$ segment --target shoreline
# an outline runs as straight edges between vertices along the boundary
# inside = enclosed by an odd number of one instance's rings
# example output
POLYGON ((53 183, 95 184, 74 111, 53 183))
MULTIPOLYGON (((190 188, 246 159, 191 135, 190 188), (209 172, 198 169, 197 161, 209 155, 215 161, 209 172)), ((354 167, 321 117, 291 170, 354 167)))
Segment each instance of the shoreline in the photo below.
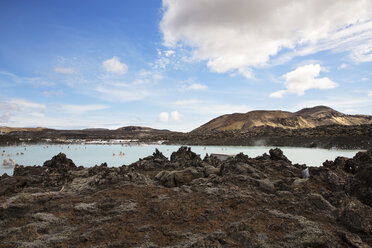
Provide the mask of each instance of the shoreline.
POLYGON ((16 146, 39 145, 116 145, 161 145, 196 146, 231 146, 236 147, 241 146, 254 147, 259 146, 266 147, 294 147, 309 148, 328 149, 351 150, 367 150, 372 148, 372 139, 369 137, 351 137, 347 136, 335 141, 327 137, 312 138, 298 139, 298 137, 267 138, 267 137, 248 140, 231 140, 227 141, 215 140, 208 140, 203 142, 195 141, 184 141, 186 142, 163 140, 134 140, 128 141, 124 139, 121 141, 114 141, 110 139, 82 140, 83 139, 70 140, 49 140, 51 141, 42 140, 14 141, 0 142, 0 145, 5 147, 16 146), (350 142, 351 139, 354 142, 350 142))
MULTIPOLYGON (((15 165, 29 166, 42 165, 48 158, 48 156, 62 152, 74 158, 74 161, 85 168, 90 168, 102 163, 106 164, 111 168, 125 166, 130 166, 130 164, 140 161, 151 155, 153 151, 159 149, 170 160, 171 154, 179 149, 183 145, 170 145, 156 142, 152 143, 139 143, 141 142, 122 144, 105 143, 75 143, 53 144, 49 143, 45 144, 32 144, 17 146, 3 146, 1 155, 3 162, 0 166, 1 174, 6 173, 11 176, 15 165), (99 159, 91 160, 90 156, 98 150, 105 151, 100 154, 99 159), (37 151, 39 159, 32 159, 37 151), (39 160, 43 157, 46 160, 39 160), (76 157, 80 158, 75 161, 76 157), (80 153, 85 155, 81 156, 80 153)), ((274 149, 278 148, 282 150, 285 156, 289 158, 292 163, 297 163, 312 167, 318 167, 328 160, 334 159, 339 156, 350 158, 359 152, 365 152, 366 150, 355 149, 351 150, 339 149, 328 149, 312 147, 311 148, 293 147, 256 146, 195 146, 189 146, 202 160, 206 156, 216 156, 223 160, 228 158, 237 156, 239 153, 243 153, 252 158, 263 156, 268 153, 270 149, 274 149), (303 155, 296 155, 298 153, 303 155)))
POLYGON ((372 148, 372 125, 366 125, 348 126, 336 125, 322 126, 314 128, 294 129, 290 129, 267 127, 258 127, 247 130, 219 131, 213 131, 199 132, 195 131, 187 133, 174 132, 158 133, 160 132, 147 133, 132 131, 104 130, 99 131, 87 130, 44 130, 32 132, 11 132, 0 136, 0 144, 5 145, 20 144, 24 143, 35 144, 46 142, 61 144, 71 141, 78 142, 82 140, 89 141, 95 141, 100 140, 104 141, 115 140, 130 140, 147 143, 157 142, 161 141, 166 144, 185 145, 234 145, 253 146, 257 145, 278 146, 301 147, 309 147, 330 148, 335 147, 341 149, 362 149, 367 150, 372 148))

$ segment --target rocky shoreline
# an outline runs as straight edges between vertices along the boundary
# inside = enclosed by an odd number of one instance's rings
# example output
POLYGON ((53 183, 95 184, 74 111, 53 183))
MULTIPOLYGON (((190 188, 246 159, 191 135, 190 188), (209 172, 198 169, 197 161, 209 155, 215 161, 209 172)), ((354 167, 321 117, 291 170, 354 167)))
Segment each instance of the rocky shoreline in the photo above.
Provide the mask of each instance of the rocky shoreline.
POLYGON ((338 158, 334 161, 326 161, 322 167, 309 167, 310 178, 303 178, 304 165, 292 164, 279 149, 273 149, 267 154, 254 158, 239 154, 222 161, 209 155, 202 160, 187 147, 182 147, 168 159, 159 151, 128 166, 111 168, 104 164, 90 168, 78 167, 62 153, 40 166, 16 166, 13 177, 3 175, 0 179, 0 247, 372 247, 372 151, 357 153, 353 159, 338 158))
POLYGON ((260 146, 264 145, 269 146, 304 147, 315 147, 328 149, 332 148, 345 149, 372 149, 372 125, 342 126, 344 125, 331 125, 327 126, 322 126, 314 128, 291 129, 268 127, 255 127, 248 130, 214 131, 194 131, 186 134, 170 133, 162 139, 167 139, 169 144, 202 145, 225 145, 260 146))

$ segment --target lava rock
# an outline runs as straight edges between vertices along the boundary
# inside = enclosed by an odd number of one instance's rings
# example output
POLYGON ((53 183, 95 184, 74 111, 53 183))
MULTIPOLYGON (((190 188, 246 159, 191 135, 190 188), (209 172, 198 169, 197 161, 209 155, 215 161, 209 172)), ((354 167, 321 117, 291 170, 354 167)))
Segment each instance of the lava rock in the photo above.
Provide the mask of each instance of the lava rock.
POLYGON ((372 208, 363 204, 357 200, 352 200, 342 209, 339 215, 339 220, 352 232, 363 233, 361 234, 372 235, 372 208))
POLYGON ((155 177, 155 180, 159 181, 161 184, 167 187, 174 187, 183 185, 189 183, 194 180, 194 179, 199 178, 204 176, 204 174, 196 169, 191 167, 190 167, 180 171, 170 171, 172 172, 166 171, 162 171, 158 173, 155 177))
POLYGON ((287 157, 283 154, 282 150, 278 148, 274 148, 276 149, 270 149, 269 152, 271 161, 272 160, 280 160, 288 162, 290 162, 287 157))
POLYGON ((196 153, 192 152, 190 147, 182 146, 178 149, 178 151, 172 153, 170 159, 171 162, 174 163, 178 163, 184 167, 192 166, 196 167, 197 166, 201 166, 201 163, 202 161, 199 154, 198 156, 196 153))
POLYGON ((44 162, 43 166, 54 170, 66 172, 70 170, 76 169, 76 165, 74 164, 72 160, 66 157, 66 154, 62 153, 59 153, 59 154, 53 157, 52 159, 45 162, 44 162))
POLYGON ((372 207, 372 164, 369 164, 364 166, 358 170, 354 177, 347 181, 348 183, 347 189, 349 194, 357 197, 358 199, 371 207, 372 207))

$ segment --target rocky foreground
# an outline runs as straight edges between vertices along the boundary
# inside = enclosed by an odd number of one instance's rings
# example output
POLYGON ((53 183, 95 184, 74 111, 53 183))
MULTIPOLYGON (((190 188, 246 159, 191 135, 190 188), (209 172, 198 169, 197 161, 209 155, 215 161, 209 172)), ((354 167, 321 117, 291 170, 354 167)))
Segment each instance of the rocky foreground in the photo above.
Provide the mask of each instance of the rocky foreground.
POLYGON ((372 151, 359 153, 352 159, 338 158, 334 161, 326 161, 322 167, 309 168, 310 178, 301 178, 306 165, 292 164, 279 149, 270 150, 270 154, 254 158, 241 154, 223 161, 209 155, 203 160, 187 147, 182 147, 172 154, 170 160, 157 151, 152 155, 128 166, 110 168, 104 164, 90 168, 78 167, 62 153, 54 157, 42 166, 30 167, 16 166, 13 177, 3 175, 0 179, 0 247, 372 247, 372 151))

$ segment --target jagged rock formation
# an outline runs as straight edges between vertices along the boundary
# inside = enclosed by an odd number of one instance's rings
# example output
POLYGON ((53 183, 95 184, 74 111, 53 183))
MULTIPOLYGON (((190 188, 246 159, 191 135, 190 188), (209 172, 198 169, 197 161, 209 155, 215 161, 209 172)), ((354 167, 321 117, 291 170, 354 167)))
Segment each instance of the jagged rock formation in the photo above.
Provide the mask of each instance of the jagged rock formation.
POLYGON ((359 153, 352 159, 338 158, 334 161, 326 161, 322 167, 309 167, 310 178, 302 178, 302 172, 307 166, 291 163, 280 149, 271 149, 268 154, 253 158, 240 154, 222 161, 210 155, 202 159, 186 147, 181 147, 177 152, 173 153, 170 160, 159 151, 128 166, 111 168, 104 164, 89 168, 77 167, 62 153, 40 166, 31 167, 17 166, 12 177, 6 175, 0 176, 0 247, 372 247, 372 166, 372 151, 359 153))
POLYGON ((325 106, 318 106, 311 108, 306 108, 294 113, 285 111, 252 111, 244 114, 238 113, 224 115, 216 118, 194 130, 194 132, 217 131, 242 130, 247 130, 256 127, 260 127, 267 126, 272 127, 293 129, 304 128, 311 128, 329 125, 345 125, 349 126, 367 124, 372 124, 372 116, 360 115, 346 115, 325 106))

